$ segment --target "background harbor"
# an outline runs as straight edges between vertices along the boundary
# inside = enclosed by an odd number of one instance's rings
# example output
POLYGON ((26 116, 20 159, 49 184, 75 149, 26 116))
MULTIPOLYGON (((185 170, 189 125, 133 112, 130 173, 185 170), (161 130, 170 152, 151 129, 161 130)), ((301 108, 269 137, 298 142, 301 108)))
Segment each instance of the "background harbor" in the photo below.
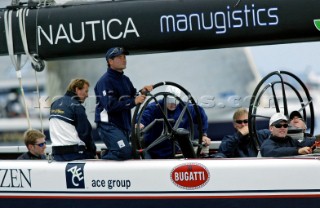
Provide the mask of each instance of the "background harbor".
MULTIPOLYGON (((163 81, 171 81, 176 82, 189 90, 198 103, 205 108, 209 118, 210 125, 209 130, 211 138, 215 140, 221 139, 223 135, 233 132, 231 120, 234 109, 238 107, 248 107, 249 99, 256 85, 262 77, 276 69, 290 71, 300 77, 310 89, 311 96, 318 96, 317 70, 312 68, 309 61, 300 71, 284 67, 285 63, 277 62, 272 64, 268 59, 266 53, 259 52, 260 48, 250 48, 237 48, 209 50, 186 52, 179 52, 160 54, 128 56, 128 66, 125 71, 137 88, 146 84, 153 84, 163 81), (270 71, 264 68, 270 62, 270 71), (264 62, 258 60, 265 56, 264 62)), ((35 73, 27 60, 22 70, 22 81, 27 98, 32 128, 48 130, 48 117, 50 104, 52 100, 64 94, 65 89, 70 79, 77 77, 85 77, 90 81, 91 85, 88 99, 85 104, 90 121, 95 126, 93 119, 95 103, 95 99, 93 89, 95 82, 101 74, 103 74, 106 68, 104 57, 99 58, 74 60, 52 61, 46 63, 47 67, 43 72, 35 73), (41 96, 39 100, 36 90, 36 79, 39 84, 41 96), (39 117, 40 111, 42 115, 42 122, 39 117), (41 112, 39 109, 41 104, 41 112)), ((5 105, 9 101, 12 90, 18 90, 19 86, 14 69, 8 57, 0 57, 2 63, 0 70, 2 75, 0 89, 1 129, 0 136, 2 145, 13 144, 22 144, 22 132, 29 127, 25 118, 8 118, 5 113, 5 105)), ((290 63, 297 59, 302 65, 304 58, 286 58, 286 62, 290 63)), ((317 103, 315 103, 316 119, 318 118, 317 103)), ((297 48, 292 51, 300 51, 299 44, 295 44, 297 48)), ((315 127, 315 133, 319 135, 319 128, 315 127)), ((273 46, 263 46, 268 48, 273 46)), ((277 57, 277 53, 272 56, 277 57)), ((316 125, 320 124, 316 120, 316 125)))
MULTIPOLYGON (((318 90, 319 85, 317 59, 317 52, 320 47, 318 41, 308 43, 286 44, 240 48, 232 48, 190 51, 128 56, 128 67, 125 72, 131 79, 134 84, 138 89, 146 84, 155 83, 162 81, 171 81, 176 82, 189 90, 199 104, 204 107, 208 115, 210 124, 210 137, 214 140, 219 140, 223 135, 233 132, 231 120, 232 114, 235 108, 248 106, 250 97, 256 85, 262 77, 275 70, 283 70, 292 72, 302 79, 309 88, 315 102, 317 102, 318 90)), ((85 77, 91 82, 90 96, 85 104, 89 118, 94 126, 93 117, 95 102, 93 88, 96 81, 107 67, 102 53, 101 57, 89 59, 75 59, 46 61, 46 68, 43 72, 35 73, 26 57, 23 57, 22 78, 23 86, 27 96, 28 108, 30 112, 31 124, 33 128, 48 130, 48 115, 51 101, 64 94, 66 86, 71 79, 77 77, 85 77), (40 88, 40 98, 35 92, 37 84, 40 88), (43 118, 39 120, 39 113, 43 118)), ((19 90, 19 85, 14 68, 8 56, 0 57, 1 63, 0 70, 1 74, 0 97, 0 104, 1 140, 3 145, 13 140, 22 145, 21 134, 28 126, 23 114, 9 119, 5 107, 15 91, 19 90)), ((1 1, 0 6, 4 7, 10 4, 11 0, 1 1)), ((318 135, 318 127, 314 131, 318 135)), ((62 3, 71 2, 58 0, 62 3)), ((318 107, 318 102, 313 104, 318 107)), ((316 119, 318 112, 316 108, 316 119)))

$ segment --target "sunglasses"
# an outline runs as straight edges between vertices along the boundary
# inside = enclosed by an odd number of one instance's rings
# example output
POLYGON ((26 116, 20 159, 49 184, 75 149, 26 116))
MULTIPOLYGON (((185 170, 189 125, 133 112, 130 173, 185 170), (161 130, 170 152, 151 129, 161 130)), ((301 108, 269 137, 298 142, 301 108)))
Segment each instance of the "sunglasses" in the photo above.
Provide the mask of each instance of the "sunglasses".
POLYGON ((36 145, 40 147, 44 147, 45 144, 46 146, 46 142, 42 142, 44 143, 34 144, 35 145, 36 145))
POLYGON ((239 124, 245 123, 246 125, 248 123, 248 119, 244 119, 246 120, 235 120, 236 123, 239 124))
POLYGON ((289 125, 287 124, 275 124, 274 126, 277 128, 283 128, 281 127, 285 128, 288 128, 289 125))

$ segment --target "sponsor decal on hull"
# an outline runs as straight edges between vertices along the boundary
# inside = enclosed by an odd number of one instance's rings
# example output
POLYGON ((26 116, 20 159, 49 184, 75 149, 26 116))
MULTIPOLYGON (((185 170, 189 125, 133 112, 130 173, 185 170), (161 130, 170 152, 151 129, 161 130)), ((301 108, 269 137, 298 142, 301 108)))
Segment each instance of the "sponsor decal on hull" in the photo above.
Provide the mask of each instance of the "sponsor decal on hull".
POLYGON ((31 169, 0 169, 0 190, 3 188, 31 188, 32 186, 31 173, 31 169))
POLYGON ((199 163, 186 163, 175 167, 171 172, 170 176, 173 183, 180 188, 189 190, 196 189, 200 188, 206 185, 210 179, 210 174, 207 168, 201 164, 199 163))
POLYGON ((84 173, 84 167, 85 163, 68 163, 65 170, 66 178, 66 182, 68 190, 69 189, 83 189, 85 188, 84 173))

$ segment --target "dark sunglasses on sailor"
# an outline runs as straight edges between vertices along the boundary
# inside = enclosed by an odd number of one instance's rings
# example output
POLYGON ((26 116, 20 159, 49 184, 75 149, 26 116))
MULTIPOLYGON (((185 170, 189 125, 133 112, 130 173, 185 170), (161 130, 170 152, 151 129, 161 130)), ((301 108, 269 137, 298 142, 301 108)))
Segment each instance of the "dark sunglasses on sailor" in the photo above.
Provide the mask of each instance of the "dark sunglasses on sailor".
POLYGON ((236 120, 234 121, 238 124, 243 124, 241 123, 247 124, 248 123, 248 119, 243 119, 245 120, 236 120))
POLYGON ((281 127, 288 128, 289 125, 287 124, 275 124, 274 126, 277 128, 283 128, 281 127))
POLYGON ((42 142, 44 143, 34 144, 35 145, 36 145, 40 147, 42 147, 46 145, 46 142, 42 142))

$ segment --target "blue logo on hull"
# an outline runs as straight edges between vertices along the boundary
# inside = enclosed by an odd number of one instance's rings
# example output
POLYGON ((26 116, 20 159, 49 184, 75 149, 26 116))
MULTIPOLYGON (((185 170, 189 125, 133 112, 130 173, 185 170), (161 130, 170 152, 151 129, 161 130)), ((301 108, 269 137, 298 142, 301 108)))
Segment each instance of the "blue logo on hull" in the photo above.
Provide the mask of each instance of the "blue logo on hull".
POLYGON ((67 187, 68 189, 70 188, 83 189, 85 188, 84 175, 84 167, 85 163, 68 163, 65 170, 67 187))

